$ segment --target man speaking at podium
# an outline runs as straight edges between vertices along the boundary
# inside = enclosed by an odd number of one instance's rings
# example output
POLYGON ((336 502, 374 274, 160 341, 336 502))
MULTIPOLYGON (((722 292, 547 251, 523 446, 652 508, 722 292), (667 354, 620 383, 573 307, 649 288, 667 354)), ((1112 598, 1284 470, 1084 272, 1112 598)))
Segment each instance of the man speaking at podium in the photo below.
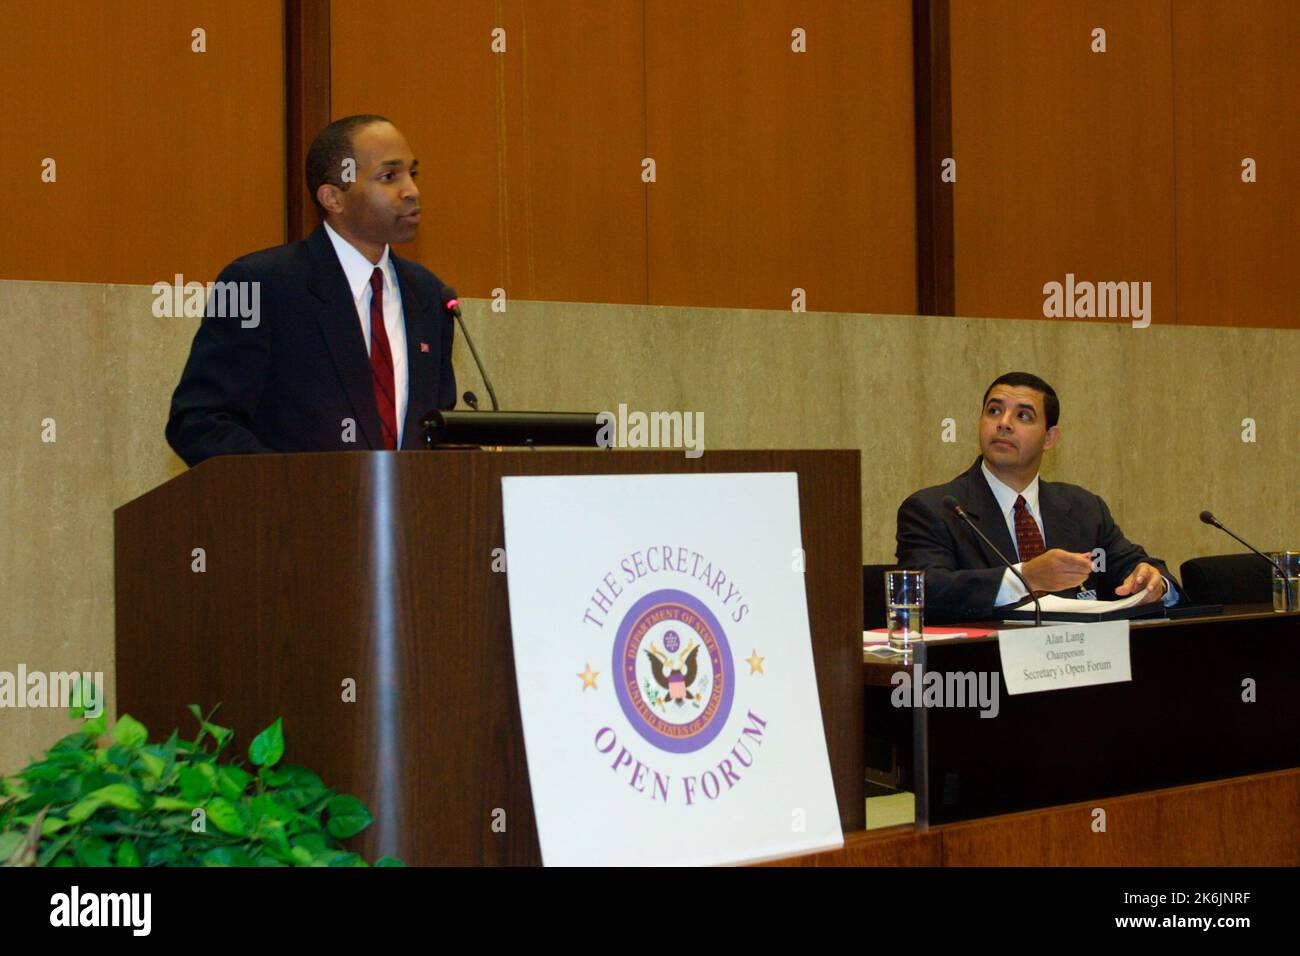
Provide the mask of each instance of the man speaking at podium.
POLYGON ((897 516, 897 567, 925 571, 925 614, 936 623, 992 619, 995 608, 1017 603, 1029 596, 1017 577, 943 501, 950 495, 1018 569, 1035 592, 1105 600, 1124 598, 1145 589, 1143 604, 1161 600, 1167 607, 1179 601, 1177 588, 1165 565, 1125 538, 1100 497, 1076 485, 1039 480, 1042 455, 1059 441, 1059 401, 1052 387, 1034 374, 1014 372, 1000 376, 985 392, 979 427, 981 457, 964 473, 948 483, 917 491, 903 502, 897 516))
POLYGON ((375 450, 420 448, 419 417, 435 408, 453 408, 456 390, 451 358, 454 324, 443 303, 443 283, 425 267, 391 254, 389 244, 413 241, 420 225, 421 203, 416 181, 418 163, 401 133, 384 117, 359 114, 332 122, 313 141, 306 160, 307 185, 323 222, 306 239, 243 256, 222 270, 216 289, 239 290, 240 301, 258 304, 251 317, 223 307, 223 297, 212 293, 173 398, 166 436, 173 450, 191 466, 215 455, 271 452, 375 450))

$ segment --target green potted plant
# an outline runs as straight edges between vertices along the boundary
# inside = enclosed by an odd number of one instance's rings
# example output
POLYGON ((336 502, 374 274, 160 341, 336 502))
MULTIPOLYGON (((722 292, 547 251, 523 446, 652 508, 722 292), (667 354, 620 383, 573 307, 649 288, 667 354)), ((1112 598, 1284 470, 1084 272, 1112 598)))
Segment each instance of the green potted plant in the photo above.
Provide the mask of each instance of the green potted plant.
MULTIPOLYGON (((70 718, 83 721, 77 731, 58 741, 40 758, 12 777, 0 779, 0 866, 368 866, 364 860, 341 843, 363 831, 373 820, 365 805, 355 797, 334 792, 314 773, 304 767, 280 764, 285 748, 281 718, 252 739, 248 751, 249 769, 222 759, 234 731, 211 722, 217 708, 205 716, 197 705, 189 705, 200 729, 192 742, 174 732, 163 742, 149 743, 147 727, 125 713, 111 727, 104 714, 87 718, 80 687, 74 689, 70 718)), ((376 866, 401 866, 400 861, 385 857, 376 866)))

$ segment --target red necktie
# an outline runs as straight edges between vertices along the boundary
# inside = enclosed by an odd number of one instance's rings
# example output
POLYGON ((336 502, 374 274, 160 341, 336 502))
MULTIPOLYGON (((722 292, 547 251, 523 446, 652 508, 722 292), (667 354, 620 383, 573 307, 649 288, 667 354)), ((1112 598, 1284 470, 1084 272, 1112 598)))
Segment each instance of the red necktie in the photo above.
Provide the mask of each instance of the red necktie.
MULTIPOLYGON (((1030 561, 1044 553, 1046 549, 1043 538, 1033 517, 1028 511, 1027 504, 1023 496, 1018 496, 1014 507, 1017 550, 1022 563, 1030 561)), ((1034 592, 1040 596, 1049 592, 1034 592)))
POLYGON ((381 269, 376 266, 370 280, 372 295, 370 307, 370 362, 373 373, 373 385, 382 428, 383 447, 390 450, 397 449, 397 428, 393 361, 383 316, 383 275, 381 269))

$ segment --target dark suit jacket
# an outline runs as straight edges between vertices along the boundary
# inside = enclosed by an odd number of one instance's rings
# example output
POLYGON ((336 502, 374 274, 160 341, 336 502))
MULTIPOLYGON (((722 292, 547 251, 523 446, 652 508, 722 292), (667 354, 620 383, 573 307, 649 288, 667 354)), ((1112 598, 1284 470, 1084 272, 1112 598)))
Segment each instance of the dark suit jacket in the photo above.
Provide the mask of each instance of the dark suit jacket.
MULTIPOLYGON (((381 429, 368 354, 354 301, 341 266, 322 224, 304 240, 249 254, 234 261, 221 274, 217 282, 260 282, 260 310, 256 325, 237 316, 219 318, 212 295, 174 395, 165 435, 173 450, 191 466, 215 455, 276 452, 368 450, 382 447, 381 429), (355 442, 344 442, 344 419, 355 421, 355 442)), ((451 361, 454 321, 441 303, 442 282, 422 265, 391 255, 401 296, 407 342, 408 394, 402 449, 421 448, 420 417, 433 409, 455 407, 456 387, 451 361)))
MULTIPOLYGON (((897 567, 925 570, 925 618, 935 623, 990 619, 1006 567, 975 533, 941 503, 945 495, 953 495, 976 524, 1014 564, 1018 559, 1014 541, 977 459, 970 469, 947 484, 926 488, 908 497, 899 508, 897 519, 897 567)), ((1149 557, 1141 547, 1126 540, 1102 498, 1076 485, 1046 481, 1039 479, 1039 507, 1046 546, 1078 553, 1104 549, 1105 571, 1092 573, 1079 590, 1095 590, 1098 600, 1116 599, 1114 591, 1139 562, 1148 561, 1177 587, 1177 583, 1162 561, 1149 557)), ((1078 595, 1074 591, 1059 593, 1070 598, 1078 595)))

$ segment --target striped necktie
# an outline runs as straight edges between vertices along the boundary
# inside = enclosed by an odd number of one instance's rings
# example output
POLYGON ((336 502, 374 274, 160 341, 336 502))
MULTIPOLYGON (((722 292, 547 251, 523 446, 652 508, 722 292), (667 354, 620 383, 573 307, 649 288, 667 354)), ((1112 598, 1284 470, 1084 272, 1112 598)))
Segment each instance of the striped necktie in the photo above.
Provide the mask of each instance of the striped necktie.
POLYGON ((383 448, 390 450, 397 449, 397 433, 394 370, 391 348, 384 321, 383 306, 383 272, 376 266, 370 279, 372 294, 370 306, 370 362, 373 374, 373 385, 382 428, 383 448))

